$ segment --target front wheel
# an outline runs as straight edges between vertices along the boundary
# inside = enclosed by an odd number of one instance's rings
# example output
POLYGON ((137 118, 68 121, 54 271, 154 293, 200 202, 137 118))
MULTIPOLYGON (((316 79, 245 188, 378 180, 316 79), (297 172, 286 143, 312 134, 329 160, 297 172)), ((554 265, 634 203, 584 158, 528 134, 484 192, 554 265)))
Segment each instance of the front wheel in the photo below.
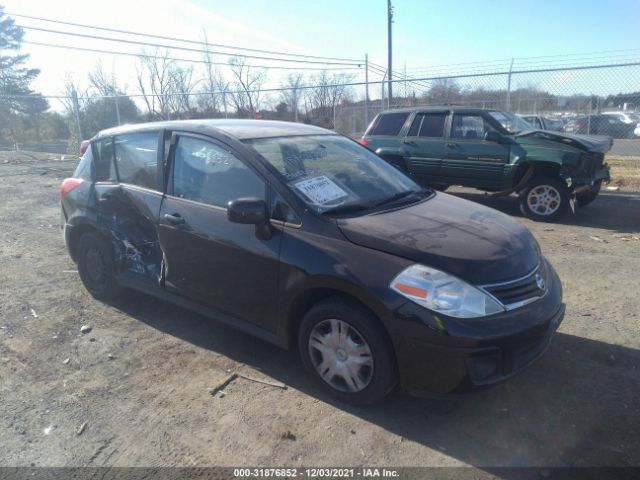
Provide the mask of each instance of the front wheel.
POLYGON ((392 348, 386 335, 376 319, 370 312, 347 299, 339 297, 332 297, 312 307, 304 317, 299 330, 298 345, 301 357, 306 370, 313 376, 319 385, 339 400, 356 405, 372 404, 380 400, 393 389, 397 380, 395 358, 392 348))
POLYGON ((520 194, 520 209, 525 216, 536 221, 545 221, 550 222, 558 220, 561 217, 570 209, 571 193, 565 182, 561 178, 545 177, 539 177, 531 180, 527 186, 520 194))

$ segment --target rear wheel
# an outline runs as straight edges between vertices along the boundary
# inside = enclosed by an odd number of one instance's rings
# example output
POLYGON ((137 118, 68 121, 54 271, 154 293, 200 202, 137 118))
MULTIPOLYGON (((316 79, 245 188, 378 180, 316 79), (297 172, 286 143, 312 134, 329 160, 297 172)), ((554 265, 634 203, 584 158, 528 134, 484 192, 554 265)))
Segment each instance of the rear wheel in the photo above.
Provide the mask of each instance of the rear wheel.
POLYGON ((113 246, 103 237, 95 232, 89 232, 82 235, 79 241, 77 257, 78 271, 81 279, 85 287, 91 295, 100 300, 110 300, 119 296, 123 290, 116 280, 115 275, 116 270, 113 255, 113 246))
POLYGON ((583 207, 589 204, 594 201, 597 197, 601 189, 602 180, 597 180, 594 184, 591 190, 587 192, 578 194, 576 196, 576 201, 579 207, 583 207))
POLYGON ((298 341, 299 350, 304 366, 321 387, 340 400, 352 404, 370 404, 380 400, 393 389, 396 383, 395 357, 391 346, 384 332, 373 315, 358 305, 340 297, 333 297, 322 302, 311 308, 304 317, 299 330, 298 341))
POLYGON ((527 217, 537 221, 554 221, 566 214, 570 207, 571 197, 571 193, 565 182, 561 178, 545 177, 536 177, 530 181, 526 188, 520 193, 520 208, 523 214, 527 217))

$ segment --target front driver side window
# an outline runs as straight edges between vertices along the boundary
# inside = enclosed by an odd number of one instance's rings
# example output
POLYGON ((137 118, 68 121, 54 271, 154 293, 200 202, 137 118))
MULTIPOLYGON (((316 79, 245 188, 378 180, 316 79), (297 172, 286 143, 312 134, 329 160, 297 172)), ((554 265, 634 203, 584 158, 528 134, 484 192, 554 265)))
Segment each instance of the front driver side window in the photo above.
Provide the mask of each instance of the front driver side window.
POLYGON ((174 156, 173 191, 174 196, 225 208, 229 201, 243 197, 255 197, 265 199, 265 184, 263 180, 229 151, 221 146, 205 140, 186 136, 179 137, 174 156))
POLYGON ((453 138, 472 140, 479 140, 483 139, 486 132, 495 130, 482 116, 478 115, 455 114, 453 118, 451 136, 453 138))

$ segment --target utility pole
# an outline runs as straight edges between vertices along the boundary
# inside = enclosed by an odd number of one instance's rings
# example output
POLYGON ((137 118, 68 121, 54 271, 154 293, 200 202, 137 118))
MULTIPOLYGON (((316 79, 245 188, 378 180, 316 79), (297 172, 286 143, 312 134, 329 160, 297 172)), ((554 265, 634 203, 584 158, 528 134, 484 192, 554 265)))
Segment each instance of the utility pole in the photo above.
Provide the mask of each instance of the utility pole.
POLYGON ((387 69, 388 75, 388 96, 389 106, 392 98, 392 33, 393 13, 393 9, 392 5, 391 0, 387 0, 388 8, 387 14, 388 20, 388 65, 387 69))
POLYGON ((369 79, 368 75, 369 71, 368 66, 368 54, 365 54, 365 110, 365 116, 364 114, 365 122, 365 130, 369 123, 368 119, 369 117, 368 113, 369 91, 369 79))

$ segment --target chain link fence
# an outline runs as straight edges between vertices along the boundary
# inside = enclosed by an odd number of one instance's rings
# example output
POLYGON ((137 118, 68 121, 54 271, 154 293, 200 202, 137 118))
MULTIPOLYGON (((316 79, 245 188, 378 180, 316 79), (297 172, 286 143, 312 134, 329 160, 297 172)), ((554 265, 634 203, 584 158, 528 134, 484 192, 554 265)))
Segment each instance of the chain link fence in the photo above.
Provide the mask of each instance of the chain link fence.
POLYGON ((640 64, 606 66, 505 71, 496 73, 480 73, 470 72, 447 76, 423 76, 418 80, 405 78, 394 83, 394 98, 390 101, 377 92, 377 99, 350 105, 341 105, 336 108, 336 130, 351 137, 360 138, 370 121, 381 111, 394 108, 450 105, 505 110, 514 112, 525 118, 535 128, 576 134, 607 135, 614 138, 614 144, 610 154, 626 156, 640 156, 640 64))
POLYGON ((394 95, 391 101, 385 93, 386 83, 370 74, 368 85, 359 79, 343 77, 344 83, 302 85, 296 90, 291 87, 279 87, 247 92, 244 98, 252 106, 240 114, 234 106, 240 103, 231 101, 233 92, 199 93, 188 91, 168 94, 94 95, 75 98, 68 96, 46 97, 52 109, 38 120, 22 116, 10 128, 6 125, 0 130, 5 131, 0 141, 0 151, 35 151, 59 154, 76 154, 81 140, 90 137, 100 130, 122 124, 154 120, 168 120, 198 118, 255 118, 305 122, 332 129, 355 138, 360 138, 370 122, 381 110, 406 107, 454 105, 512 111, 524 117, 535 128, 568 133, 611 136, 615 139, 610 155, 640 157, 640 62, 622 64, 586 66, 539 65, 535 68, 526 68, 526 64, 481 65, 461 71, 431 69, 400 74, 394 71, 394 95), (11 142, 9 138, 37 138, 42 140, 11 142), (297 109, 292 106, 292 98, 297 104, 297 109), (369 100, 365 101, 365 90, 369 100))

